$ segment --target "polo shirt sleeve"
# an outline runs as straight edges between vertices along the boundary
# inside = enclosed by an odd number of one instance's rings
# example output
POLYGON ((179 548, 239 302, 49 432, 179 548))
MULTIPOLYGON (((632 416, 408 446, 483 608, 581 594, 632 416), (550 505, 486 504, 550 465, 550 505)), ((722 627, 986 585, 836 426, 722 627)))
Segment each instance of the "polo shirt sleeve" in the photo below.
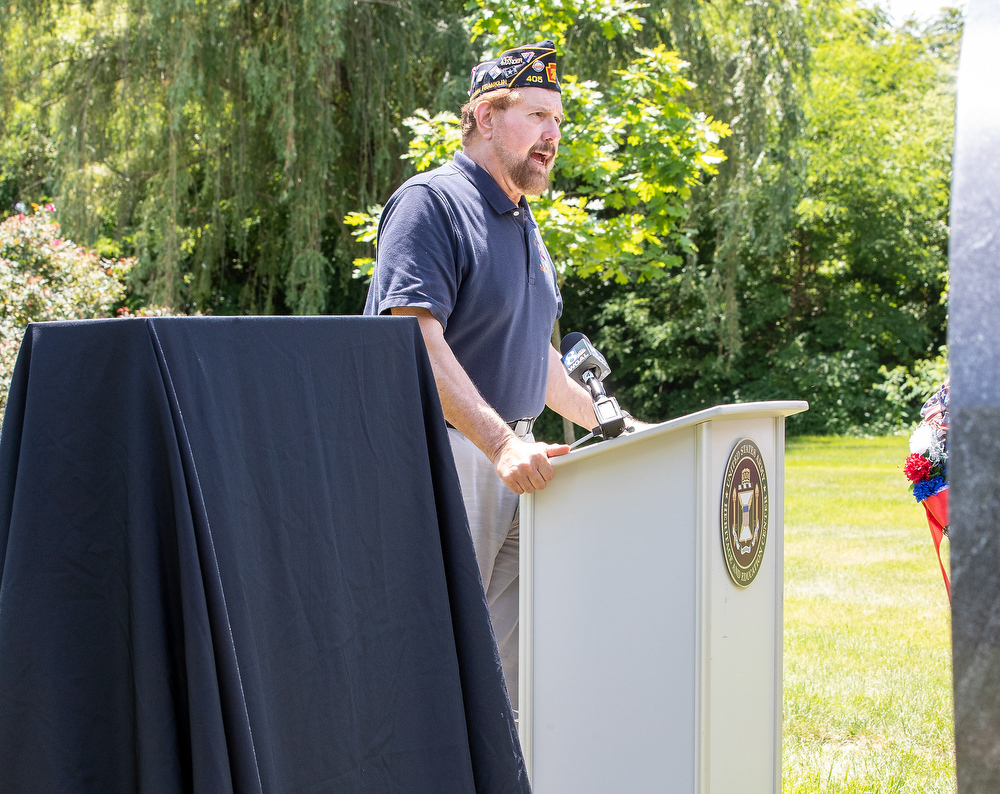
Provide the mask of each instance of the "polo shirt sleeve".
POLYGON ((402 189, 386 207, 380 221, 377 240, 377 260, 372 285, 377 291, 377 314, 384 314, 396 307, 420 307, 428 309, 445 329, 455 304, 465 263, 452 211, 446 199, 432 187, 424 184, 413 184, 402 189))

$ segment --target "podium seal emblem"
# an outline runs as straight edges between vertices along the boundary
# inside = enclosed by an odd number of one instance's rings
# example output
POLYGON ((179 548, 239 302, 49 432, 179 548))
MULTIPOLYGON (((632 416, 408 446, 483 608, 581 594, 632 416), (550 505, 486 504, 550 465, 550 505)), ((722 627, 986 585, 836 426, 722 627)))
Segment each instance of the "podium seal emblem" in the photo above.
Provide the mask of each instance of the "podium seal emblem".
POLYGON ((721 520, 722 546, 729 575, 738 587, 744 588, 750 585, 760 569, 766 544, 769 518, 769 495, 763 457, 757 444, 749 437, 737 442, 730 456, 726 471, 722 493, 721 520))

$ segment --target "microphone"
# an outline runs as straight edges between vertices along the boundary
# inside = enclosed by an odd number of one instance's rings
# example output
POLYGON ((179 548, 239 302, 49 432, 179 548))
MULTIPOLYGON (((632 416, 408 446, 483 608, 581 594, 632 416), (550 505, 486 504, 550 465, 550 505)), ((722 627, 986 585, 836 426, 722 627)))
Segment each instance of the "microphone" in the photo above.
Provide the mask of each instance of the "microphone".
POLYGON ((606 360, 593 346, 588 337, 578 332, 571 332, 563 337, 560 347, 564 366, 572 378, 593 392, 593 387, 588 386, 590 379, 587 374, 595 378, 598 384, 605 379, 610 372, 610 368, 606 360))
POLYGON ((626 418, 615 398, 607 395, 602 383, 610 372, 610 367, 604 357, 593 346, 590 341, 583 333, 571 332, 563 337, 560 347, 562 362, 569 375, 590 392, 599 426, 591 431, 593 436, 607 439, 619 436, 626 430, 626 418))

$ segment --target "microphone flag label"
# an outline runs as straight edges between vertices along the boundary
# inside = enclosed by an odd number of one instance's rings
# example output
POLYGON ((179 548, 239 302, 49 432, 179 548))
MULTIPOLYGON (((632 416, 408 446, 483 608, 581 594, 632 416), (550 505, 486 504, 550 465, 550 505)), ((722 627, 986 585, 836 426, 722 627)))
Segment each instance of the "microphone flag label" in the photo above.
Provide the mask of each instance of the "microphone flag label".
POLYGON ((587 346, 584 340, 580 340, 563 358, 563 362, 564 366, 569 373, 573 373, 576 368, 588 357, 589 353, 587 346))
POLYGON ((769 524, 769 493, 763 457, 758 445, 749 437, 737 442, 730 456, 723 483, 720 523, 723 552, 728 572, 734 583, 741 588, 748 587, 757 575, 763 559, 769 524))

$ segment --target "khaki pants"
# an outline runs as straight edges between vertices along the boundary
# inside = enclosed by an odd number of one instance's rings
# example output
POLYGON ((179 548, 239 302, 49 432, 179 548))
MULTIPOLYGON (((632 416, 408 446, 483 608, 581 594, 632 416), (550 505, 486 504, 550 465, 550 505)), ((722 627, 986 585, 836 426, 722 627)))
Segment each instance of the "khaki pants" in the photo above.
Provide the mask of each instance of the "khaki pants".
MULTIPOLYGON (((487 456, 455 428, 448 429, 476 554, 499 651, 505 680, 512 707, 516 716, 518 708, 518 630, 519 608, 519 497, 503 484, 487 456)), ((530 434, 524 437, 528 442, 534 440, 530 434)))

